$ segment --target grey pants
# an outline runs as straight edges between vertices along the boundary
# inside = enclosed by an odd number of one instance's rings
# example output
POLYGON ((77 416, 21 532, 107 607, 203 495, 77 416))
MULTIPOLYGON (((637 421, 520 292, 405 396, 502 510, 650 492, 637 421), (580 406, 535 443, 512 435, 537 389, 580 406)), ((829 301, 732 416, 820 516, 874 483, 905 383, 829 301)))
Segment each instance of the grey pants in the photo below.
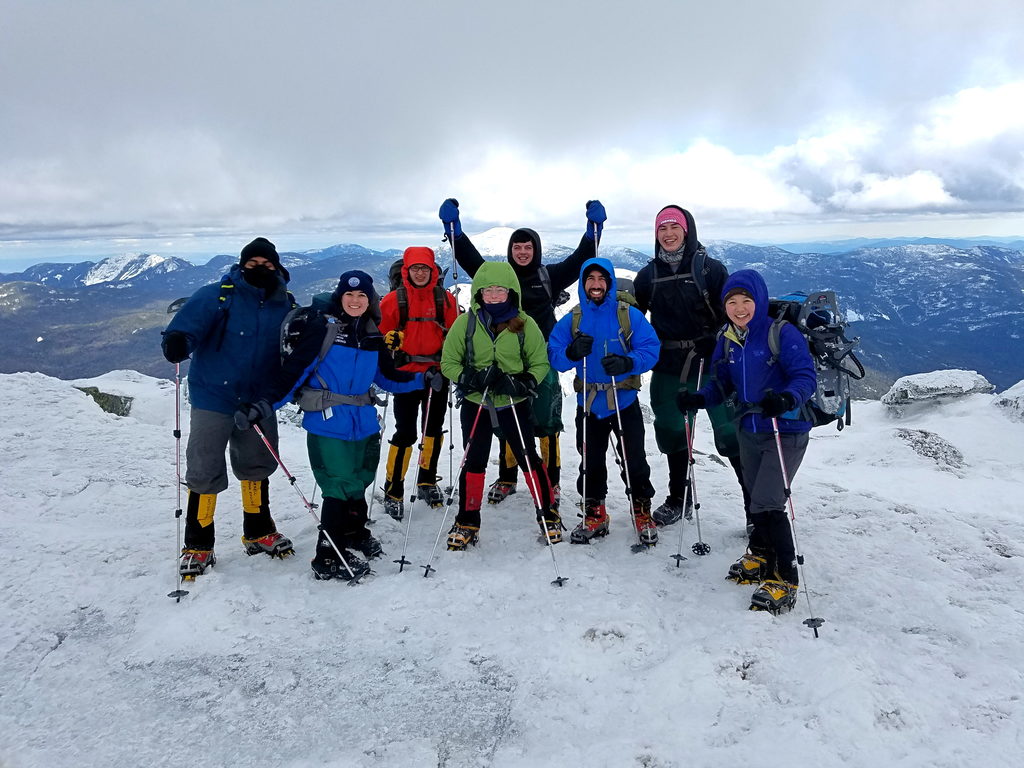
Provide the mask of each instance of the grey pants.
MULTIPOLYGON (((750 495, 750 515, 776 510, 784 510, 787 505, 784 481, 779 461, 774 433, 752 433, 741 429, 738 434, 744 485, 750 495)), ((801 463, 809 441, 809 433, 781 433, 780 437, 788 476, 791 482, 801 463)))
MULTIPOLYGON (((228 448, 232 470, 237 479, 259 481, 267 478, 277 469, 277 463, 254 429, 242 431, 235 429, 233 415, 192 408, 190 416, 190 430, 186 452, 187 466, 185 480, 189 490, 203 494, 216 494, 228 488, 227 467, 224 448, 228 448)), ((260 421, 259 425, 267 439, 278 453, 278 431, 276 417, 260 421)))

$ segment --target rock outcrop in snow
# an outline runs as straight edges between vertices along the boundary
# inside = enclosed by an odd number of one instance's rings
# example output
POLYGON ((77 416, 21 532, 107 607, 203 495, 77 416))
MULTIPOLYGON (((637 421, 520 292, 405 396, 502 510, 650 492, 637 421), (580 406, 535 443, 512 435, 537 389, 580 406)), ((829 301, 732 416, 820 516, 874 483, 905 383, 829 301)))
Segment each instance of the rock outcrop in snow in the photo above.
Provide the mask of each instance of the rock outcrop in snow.
POLYGON ((898 379, 892 387, 880 400, 888 407, 891 414, 898 416, 904 415, 906 407, 916 403, 946 401, 977 393, 990 394, 995 388, 985 377, 975 371, 955 370, 941 370, 928 373, 910 375, 898 379))
POLYGON ((1024 421, 1024 381, 1021 381, 1012 387, 1006 390, 995 399, 993 404, 997 407, 1005 410, 1010 418, 1020 421, 1024 421))

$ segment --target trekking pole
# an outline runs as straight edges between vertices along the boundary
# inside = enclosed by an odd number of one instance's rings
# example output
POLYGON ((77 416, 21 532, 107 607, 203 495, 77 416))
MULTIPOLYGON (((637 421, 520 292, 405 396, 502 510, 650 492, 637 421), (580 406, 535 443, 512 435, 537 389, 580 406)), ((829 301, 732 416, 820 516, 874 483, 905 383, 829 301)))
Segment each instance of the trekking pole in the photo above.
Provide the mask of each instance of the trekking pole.
POLYGON ((589 418, 589 414, 587 406, 587 368, 586 355, 582 360, 582 384, 584 405, 583 410, 584 419, 583 420, 581 460, 582 490, 583 492, 580 507, 580 516, 585 520, 586 515, 587 485, 587 425, 589 418))
MULTIPOLYGON (((691 551, 698 556, 704 556, 710 553, 711 547, 702 540, 699 511, 700 505, 697 500, 695 484, 695 463, 693 452, 694 427, 696 415, 695 413, 692 422, 688 413, 684 413, 684 423, 688 452, 687 482, 684 494, 683 505, 685 510, 688 499, 693 507, 699 542, 692 544, 691 551)), ((683 559, 687 559, 681 554, 684 526, 680 525, 678 551, 676 555, 670 556, 676 560, 677 568, 683 559)), ((704 366, 704 361, 702 357, 699 364, 696 390, 700 389, 702 381, 704 366)))
MULTIPOLYGON (((415 494, 410 496, 410 508, 408 514, 407 522, 402 551, 400 558, 393 561, 400 566, 399 573, 403 572, 405 564, 413 564, 405 558, 411 529, 412 512, 417 499, 415 494)), ((431 406, 433 389, 428 387, 428 391, 427 400, 422 422, 420 439, 418 447, 418 452, 417 467, 422 460, 428 416, 431 406)))
MULTIPOLYGON (((625 450, 623 428, 616 387, 616 376, 611 376, 613 398, 618 430, 618 440, 625 483, 625 490, 629 504, 630 515, 636 540, 635 544, 631 546, 631 551, 635 553, 644 551, 648 548, 642 542, 636 522, 636 514, 633 501, 633 491, 631 487, 631 479, 625 450)), ((605 355, 609 354, 607 340, 604 341, 605 355)))
MULTIPOLYGON (((477 414, 474 418, 465 444, 463 456, 458 469, 458 474, 460 477, 466 463, 470 446, 479 422, 481 413, 485 410, 485 404, 490 387, 488 386, 483 391, 477 414)), ((444 530, 447 517, 454 499, 454 492, 448 498, 441 522, 428 562, 423 566, 425 579, 430 573, 436 570, 432 565, 440 539, 444 530)))
POLYGON ((177 532, 177 540, 176 553, 174 558, 176 574, 176 589, 166 595, 180 603, 181 598, 187 595, 190 591, 182 589, 182 577, 178 565, 178 561, 181 554, 181 520, 183 513, 181 499, 182 478, 181 473, 181 455, 180 446, 181 440, 180 417, 180 362, 175 364, 175 427, 173 431, 176 447, 177 506, 175 513, 177 532))
MULTIPOLYGON (((534 474, 531 462, 516 409, 514 403, 511 408, 514 421, 520 441, 521 450, 526 463, 526 469, 529 477, 533 477, 535 487, 531 489, 531 484, 528 479, 526 484, 531 493, 536 509, 541 510, 539 487, 539 474, 534 474)), ((561 587, 569 579, 560 576, 554 552, 554 546, 547 534, 545 510, 542 510, 541 521, 545 523, 544 537, 551 555, 556 578, 550 584, 561 587)))
MULTIPOLYGON (((375 500, 375 494, 377 478, 379 474, 380 467, 379 464, 374 477, 374 481, 371 487, 371 496, 367 513, 367 524, 373 523, 372 512, 375 500)), ((385 430, 388 409, 390 401, 390 393, 385 392, 385 400, 383 414, 380 418, 381 433, 383 434, 385 430)))
POLYGON ((809 617, 801 622, 812 629, 815 639, 819 637, 818 629, 825 623, 825 618, 815 617, 806 585, 804 567, 804 559, 797 537, 795 521, 795 511, 791 493, 791 487, 782 447, 781 437, 778 428, 777 418, 773 417, 772 422, 773 430, 785 488, 785 492, 790 514, 791 529, 800 577, 801 583, 805 585, 803 590, 808 607, 809 617))
POLYGON ((322 533, 336 553, 340 561, 350 576, 349 585, 355 585, 365 573, 358 576, 353 572, 339 548, 331 537, 323 527, 320 518, 315 511, 315 505, 308 501, 297 485, 297 481, 284 464, 258 424, 253 424, 252 427, 264 444, 284 473, 290 484, 298 494, 307 510, 317 524, 318 531, 322 533))
MULTIPOLYGON (((447 402, 449 422, 449 483, 446 490, 447 502, 450 505, 453 495, 455 486, 454 465, 454 427, 453 422, 454 400, 454 381, 449 384, 447 402)), ((459 288, 457 268, 458 264, 455 257, 454 242, 454 224, 451 225, 451 233, 447 235, 452 254, 452 275, 457 314, 460 310, 459 303, 459 288)))

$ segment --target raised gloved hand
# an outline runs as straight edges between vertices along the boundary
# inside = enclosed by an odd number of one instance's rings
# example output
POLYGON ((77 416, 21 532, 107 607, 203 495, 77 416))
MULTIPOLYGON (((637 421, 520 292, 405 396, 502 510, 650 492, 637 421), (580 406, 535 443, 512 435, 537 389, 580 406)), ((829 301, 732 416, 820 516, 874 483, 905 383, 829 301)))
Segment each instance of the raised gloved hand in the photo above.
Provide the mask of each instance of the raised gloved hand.
POLYGON ((604 223, 607 219, 605 208, 601 202, 597 200, 591 200, 586 203, 587 227, 586 237, 594 240, 594 230, 595 224, 597 229, 597 236, 600 237, 604 223))
POLYGON ((633 363, 632 359, 626 356, 617 354, 606 354, 601 360, 601 364, 606 374, 610 376, 620 376, 628 373, 633 367, 633 363))
POLYGON ((444 225, 445 235, 452 234, 456 237, 461 236, 463 232, 459 218, 459 205, 457 200, 453 198, 448 198, 441 205, 439 211, 439 217, 444 225))
POLYGON ((678 409, 684 413, 706 408, 706 400, 704 396, 695 392, 683 391, 676 394, 676 401, 678 409))
POLYGON ((405 335, 403 331, 396 330, 392 330, 385 333, 383 337, 385 347, 391 351, 397 351, 401 349, 403 344, 405 335))
POLYGON ((501 374, 497 379, 494 385, 495 392, 499 394, 507 395, 511 397, 532 397, 536 395, 537 382, 531 374, 525 372, 513 374, 501 374))
POLYGON ((171 363, 176 364, 181 362, 188 358, 191 351, 189 337, 183 331, 168 331, 163 333, 163 336, 161 344, 164 357, 171 363))
POLYGON ((266 399, 262 399, 253 404, 242 403, 236 411, 234 415, 234 422, 237 429, 243 431, 247 430, 254 424, 264 419, 272 416, 274 412, 272 405, 266 399))
POLYGON ((584 333, 578 332, 566 349, 566 357, 572 361, 578 361, 587 356, 592 351, 594 342, 594 337, 584 333))
POLYGON ((795 400, 791 394, 784 392, 778 393, 768 390, 758 404, 764 416, 770 418, 776 418, 789 411, 793 410, 796 406, 795 400))
POLYGON ((430 367, 423 375, 425 385, 435 392, 439 392, 443 390, 446 380, 437 367, 430 367))

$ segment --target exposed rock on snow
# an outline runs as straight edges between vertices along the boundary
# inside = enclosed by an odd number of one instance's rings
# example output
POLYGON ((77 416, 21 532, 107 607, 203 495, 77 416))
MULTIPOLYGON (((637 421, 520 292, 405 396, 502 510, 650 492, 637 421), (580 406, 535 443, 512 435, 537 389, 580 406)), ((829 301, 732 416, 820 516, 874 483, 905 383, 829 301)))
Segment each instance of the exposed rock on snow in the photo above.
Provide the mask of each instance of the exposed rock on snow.
POLYGON ((964 467, 964 457, 958 449, 946 440, 935 433, 925 430, 900 428, 895 431, 896 435, 905 442, 920 456, 934 460, 941 469, 959 474, 955 471, 964 467))
POLYGON ((1011 387, 1002 393, 993 401, 995 406, 1005 410, 1009 417, 1018 421, 1024 421, 1024 380, 1011 387))
POLYGON ((128 416, 131 410, 132 398, 125 396, 112 394, 100 391, 97 387, 75 387, 91 397, 99 406, 103 410, 109 413, 120 416, 128 416))
POLYGON ((880 399, 894 416, 904 416, 906 406, 915 403, 938 401, 945 401, 977 393, 991 393, 995 388, 986 378, 975 371, 953 370, 944 370, 927 373, 910 375, 898 379, 889 391, 880 399))

